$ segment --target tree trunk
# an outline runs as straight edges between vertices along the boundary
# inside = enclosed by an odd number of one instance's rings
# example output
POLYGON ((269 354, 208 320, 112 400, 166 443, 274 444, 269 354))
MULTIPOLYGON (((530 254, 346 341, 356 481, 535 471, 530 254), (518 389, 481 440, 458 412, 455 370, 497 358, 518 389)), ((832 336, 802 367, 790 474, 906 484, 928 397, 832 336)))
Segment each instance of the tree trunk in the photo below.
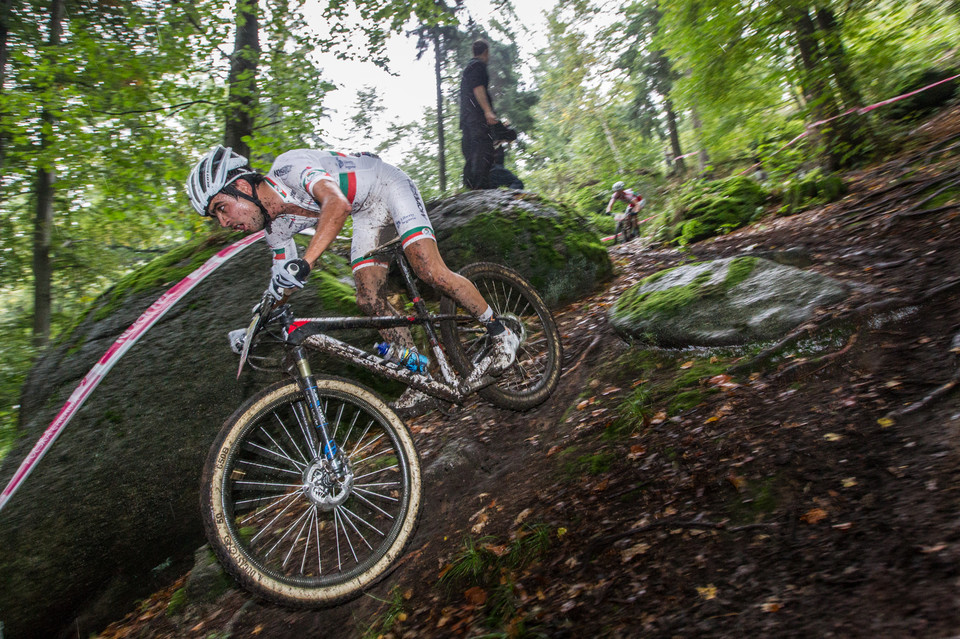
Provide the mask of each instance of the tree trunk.
POLYGON ((441 68, 442 57, 441 48, 441 34, 438 28, 433 34, 435 55, 436 102, 437 106, 438 157, 439 173, 439 186, 441 194, 446 191, 446 170, 445 147, 445 134, 443 108, 442 81, 441 68))
MULTIPOLYGON (((0 0, 0 95, 2 95, 6 76, 5 72, 8 60, 8 38, 9 22, 13 0, 0 0)), ((10 133, 7 129, 7 114, 0 112, 0 176, 2 176, 5 163, 6 143, 10 133)))
MULTIPOLYGON (((826 60, 829 65, 845 111, 863 106, 863 100, 848 62, 848 57, 843 44, 839 27, 834 11, 829 8, 821 7, 817 9, 816 18, 826 60)), ((836 122, 840 137, 860 156, 874 143, 874 135, 869 119, 852 113, 836 122)))
POLYGON ((710 164, 710 158, 703 141, 702 128, 702 123, 699 117, 696 107, 691 108, 691 123, 696 133, 696 137, 700 146, 698 153, 699 170, 702 174, 710 164))
MULTIPOLYGON (((33 341, 36 346, 46 345, 50 336, 51 312, 51 290, 52 270, 50 254, 53 220, 53 208, 55 175, 54 162, 50 155, 49 150, 52 145, 53 129, 56 123, 53 113, 49 106, 44 106, 41 115, 42 128, 39 141, 36 192, 36 211, 34 231, 33 265, 34 287, 33 341)), ((60 45, 64 12, 64 0, 51 0, 48 46, 52 48, 60 45)))
POLYGON ((672 100, 666 98, 664 107, 667 123, 668 133, 673 161, 668 168, 669 173, 676 171, 682 175, 685 171, 685 163, 682 157, 682 152, 679 139, 676 114, 673 107, 672 100))
MULTIPOLYGON (((794 8, 788 13, 793 23, 801 64, 802 86, 812 121, 817 122, 826 120, 838 113, 833 97, 825 80, 825 75, 820 66, 821 55, 814 22, 806 8, 794 8)), ((839 130, 834 123, 827 123, 811 129, 811 138, 817 148, 821 148, 827 171, 835 171, 841 166, 841 141, 838 134, 839 130)))
POLYGON ((604 132, 605 138, 617 165, 617 172, 621 174, 624 170, 624 164, 623 159, 615 143, 614 137, 605 117, 601 111, 598 111, 598 118, 604 132))
POLYGON ((228 78, 229 95, 228 99, 224 137, 224 145, 245 157, 250 158, 250 149, 248 141, 243 138, 252 138, 254 122, 254 111, 257 101, 257 68, 260 54, 257 0, 238 0, 236 10, 236 34, 234 51, 231 57, 231 66, 228 78))
POLYGON ((862 98, 858 90, 852 73, 849 67, 847 55, 843 45, 835 14, 832 9, 821 7, 817 9, 816 18, 823 47, 824 56, 830 67, 842 100, 846 109, 859 107, 863 105, 862 98))

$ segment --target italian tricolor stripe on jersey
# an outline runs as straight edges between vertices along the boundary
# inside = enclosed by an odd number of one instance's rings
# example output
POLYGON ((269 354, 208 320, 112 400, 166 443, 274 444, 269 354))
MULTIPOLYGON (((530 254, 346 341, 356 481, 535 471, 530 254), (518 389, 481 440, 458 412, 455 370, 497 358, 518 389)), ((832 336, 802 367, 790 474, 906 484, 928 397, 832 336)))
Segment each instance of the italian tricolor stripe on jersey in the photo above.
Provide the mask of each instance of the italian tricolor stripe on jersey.
POLYGON ((352 271, 371 266, 389 267, 389 264, 372 257, 368 258, 359 258, 351 262, 352 271))
MULTIPOLYGON (((357 184, 355 172, 339 173, 339 185, 341 190, 351 204, 352 204, 356 195, 356 190, 357 184)), ((333 151, 330 151, 331 154, 336 156, 345 157, 345 154, 333 151)))
POLYGON ((289 196, 287 192, 278 184, 272 179, 268 175, 264 179, 280 196, 285 202, 289 200, 289 196))
POLYGON ((286 258, 285 248, 277 248, 273 250, 274 255, 273 260, 285 260, 286 258))
POLYGON ((433 229, 428 226, 421 226, 408 231, 401 236, 401 242, 403 247, 405 248, 412 243, 422 239, 432 239, 436 241, 433 229))

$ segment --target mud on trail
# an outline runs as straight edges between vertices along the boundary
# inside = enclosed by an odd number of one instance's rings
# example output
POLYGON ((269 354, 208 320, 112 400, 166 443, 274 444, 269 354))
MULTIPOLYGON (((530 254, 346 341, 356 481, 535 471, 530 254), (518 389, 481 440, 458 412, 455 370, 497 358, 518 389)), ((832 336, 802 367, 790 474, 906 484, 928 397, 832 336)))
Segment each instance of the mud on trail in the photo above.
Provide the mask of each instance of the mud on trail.
POLYGON ((645 246, 642 239, 611 248, 617 276, 606 290, 557 312, 565 349, 565 372, 554 398, 536 410, 518 415, 475 401, 449 417, 435 412, 411 421, 426 477, 421 527, 397 570, 371 593, 337 609, 298 612, 250 600, 237 590, 176 616, 165 612, 175 585, 102 634, 106 637, 328 637, 533 637, 948 637, 960 633, 960 454, 960 393, 951 393, 960 362, 951 345, 960 328, 960 153, 960 111, 954 109, 924 125, 897 159, 845 176, 851 192, 840 202, 787 217, 770 217, 749 228, 680 251, 645 246), (783 254, 813 270, 856 285, 854 294, 841 305, 824 310, 795 341, 758 367, 746 366, 755 353, 647 352, 616 337, 605 321, 606 308, 622 290, 653 272, 682 262, 748 254, 783 254), (697 370, 678 390, 695 403, 678 409, 672 396, 638 392, 650 383, 697 370), (457 581, 466 539, 471 540, 477 575, 457 581))

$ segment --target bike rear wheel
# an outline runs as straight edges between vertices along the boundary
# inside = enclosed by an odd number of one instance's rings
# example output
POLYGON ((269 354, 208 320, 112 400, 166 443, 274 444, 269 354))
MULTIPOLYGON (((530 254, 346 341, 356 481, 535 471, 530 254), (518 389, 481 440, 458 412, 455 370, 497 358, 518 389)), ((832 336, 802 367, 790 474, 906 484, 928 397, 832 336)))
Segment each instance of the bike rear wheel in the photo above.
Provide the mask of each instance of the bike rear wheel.
MULTIPOLYGON (((527 410, 544 402, 558 385, 562 364, 562 351, 559 333, 552 315, 537 292, 519 273, 502 265, 480 262, 465 267, 459 272, 474 284, 493 310, 495 316, 521 337, 516 362, 500 375, 496 383, 478 391, 482 397, 496 406, 513 410, 527 410)), ((467 324, 448 322, 441 322, 441 336, 447 352, 458 372, 466 377, 486 352, 488 342, 485 328, 477 321, 467 324)), ((441 312, 445 314, 466 313, 454 300, 444 297, 441 301, 441 312)))
POLYGON ((337 475, 325 460, 305 398, 296 383, 284 382, 272 385, 249 400, 228 419, 211 448, 204 469, 201 491, 201 508, 207 537, 227 572, 244 587, 265 599, 291 606, 328 606, 350 599, 386 576, 414 533, 419 515, 422 485, 419 461, 411 436, 401 421, 374 393, 348 380, 321 377, 316 380, 321 406, 329 424, 328 431, 344 464, 344 473, 337 475))

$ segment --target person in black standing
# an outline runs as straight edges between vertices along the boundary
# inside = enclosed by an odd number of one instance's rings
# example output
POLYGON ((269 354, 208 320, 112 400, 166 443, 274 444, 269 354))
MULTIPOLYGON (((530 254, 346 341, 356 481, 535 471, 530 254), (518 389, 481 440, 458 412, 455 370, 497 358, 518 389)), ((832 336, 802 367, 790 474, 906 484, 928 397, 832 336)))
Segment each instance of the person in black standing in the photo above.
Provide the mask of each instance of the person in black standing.
POLYGON ((472 44, 473 57, 463 70, 460 91, 460 125, 462 132, 461 146, 465 161, 463 180, 464 186, 469 189, 490 189, 490 172, 494 158, 494 147, 489 128, 498 122, 488 90, 489 80, 487 65, 489 58, 489 46, 484 40, 478 40, 472 44))

